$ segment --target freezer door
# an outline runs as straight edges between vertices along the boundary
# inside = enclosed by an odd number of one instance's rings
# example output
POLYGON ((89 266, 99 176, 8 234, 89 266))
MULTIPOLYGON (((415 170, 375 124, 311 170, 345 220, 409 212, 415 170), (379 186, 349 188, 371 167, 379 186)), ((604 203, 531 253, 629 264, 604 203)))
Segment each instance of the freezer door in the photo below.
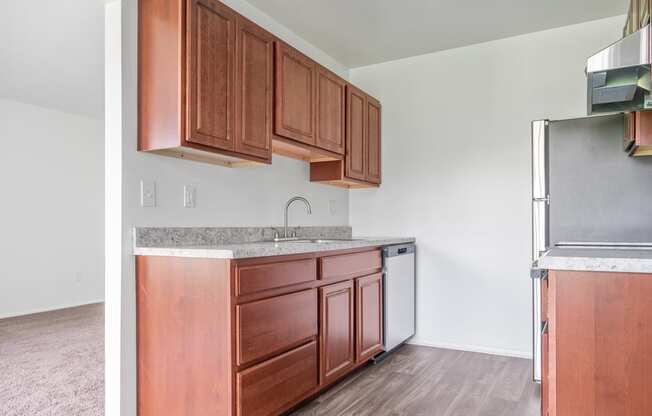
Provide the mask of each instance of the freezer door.
MULTIPOLYGON (((549 123, 546 119, 532 122, 532 263, 536 263, 542 253, 548 248, 549 242, 549 211, 550 199, 548 183, 548 129, 549 123)), ((541 317, 541 300, 540 285, 538 279, 532 279, 532 326, 533 348, 533 378, 536 382, 541 380, 541 353, 542 349, 540 329, 541 317)))

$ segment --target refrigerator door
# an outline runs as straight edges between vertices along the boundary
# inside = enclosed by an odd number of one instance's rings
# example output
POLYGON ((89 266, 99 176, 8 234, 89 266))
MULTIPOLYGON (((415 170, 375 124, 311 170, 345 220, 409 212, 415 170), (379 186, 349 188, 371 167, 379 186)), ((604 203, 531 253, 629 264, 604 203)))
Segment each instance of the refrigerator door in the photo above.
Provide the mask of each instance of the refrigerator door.
MULTIPOLYGON (((548 230, 550 197, 548 183, 548 129, 549 123, 546 119, 532 122, 532 261, 534 267, 541 254, 548 249, 549 241, 549 234, 548 230)), ((533 320, 532 324, 533 344, 533 378, 536 382, 541 380, 541 357, 542 349, 540 328, 541 322, 541 297, 539 280, 532 278, 532 310, 533 320)))

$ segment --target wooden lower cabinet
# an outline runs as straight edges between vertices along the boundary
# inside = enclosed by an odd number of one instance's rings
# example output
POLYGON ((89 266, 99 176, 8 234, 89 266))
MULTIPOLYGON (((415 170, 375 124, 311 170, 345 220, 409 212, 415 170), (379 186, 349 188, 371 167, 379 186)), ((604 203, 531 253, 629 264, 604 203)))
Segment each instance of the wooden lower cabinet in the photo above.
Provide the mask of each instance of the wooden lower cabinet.
POLYGON ((282 414, 367 362, 382 350, 382 281, 380 271, 380 249, 375 248, 330 253, 326 256, 320 253, 238 260, 137 256, 137 322, 138 416, 190 415, 195 416, 273 416, 282 414))
POLYGON ((347 281, 340 283, 320 288, 320 319, 321 323, 320 342, 320 353, 321 357, 320 376, 321 384, 327 384, 334 380, 351 369, 355 362, 355 347, 354 285, 352 281, 347 281))
POLYGON ((652 414, 652 287, 652 274, 596 272, 550 271, 547 310, 549 324, 547 352, 544 348, 544 357, 547 365, 543 387, 548 416, 594 416, 598 415, 641 416, 652 414))
POLYGON ((549 402, 549 337, 548 326, 549 322, 548 317, 548 279, 541 279, 541 320, 542 318, 541 335, 542 361, 541 382, 541 416, 548 416, 549 402))
POLYGON ((239 366, 274 355, 300 343, 318 334, 317 289, 313 289, 290 294, 284 295, 236 306, 236 316, 237 362, 239 366))
POLYGON ((366 361, 382 351, 382 329, 383 325, 382 316, 382 273, 372 275, 356 279, 356 362, 362 362, 366 361))
POLYGON ((321 279, 341 279, 342 276, 362 276, 371 274, 382 267, 382 260, 380 251, 371 251, 369 252, 327 256, 319 259, 319 271, 321 279))
POLYGON ((237 416, 263 416, 279 414, 296 403, 296 401, 312 391, 317 387, 319 379, 318 372, 318 346, 316 340, 312 342, 241 372, 237 376, 237 416))

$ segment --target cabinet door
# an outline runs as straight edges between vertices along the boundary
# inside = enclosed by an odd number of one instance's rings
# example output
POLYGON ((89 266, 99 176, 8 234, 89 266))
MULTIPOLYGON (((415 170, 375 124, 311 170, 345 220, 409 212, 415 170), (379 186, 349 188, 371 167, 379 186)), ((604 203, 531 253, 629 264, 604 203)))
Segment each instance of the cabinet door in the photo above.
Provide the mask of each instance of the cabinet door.
POLYGON ((236 51, 236 92, 235 96, 236 122, 235 148, 236 152, 269 160, 271 159, 271 142, 273 118, 273 71, 274 37, 258 26, 239 16, 236 37, 237 42, 236 51))
POLYGON ((365 166, 366 180, 371 183, 380 184, 381 180, 381 106, 379 101, 367 96, 366 119, 366 155, 367 157, 365 166))
POLYGON ((276 85, 275 120, 275 133, 280 136, 295 140, 306 144, 315 145, 315 124, 316 64, 307 57, 289 46, 277 41, 276 52, 276 85))
POLYGON ((316 125, 317 129, 316 142, 316 146, 344 155, 345 126, 346 84, 343 80, 322 67, 318 67, 317 72, 316 107, 316 112, 317 120, 316 125))
POLYGON ((636 113, 634 120, 635 128, 634 126, 635 144, 637 146, 648 146, 652 145, 652 111, 641 111, 636 113))
POLYGON ((635 119, 636 113, 625 113, 624 116, 624 138, 625 148, 627 149, 630 144, 635 140, 635 119))
POLYGON ((652 350, 652 303, 652 274, 570 271, 551 271, 549 279, 549 306, 548 310, 549 326, 549 416, 615 415, 622 416, 652 415, 652 402, 650 378, 652 371, 652 360, 649 355, 652 350))
POLYGON ((352 280, 320 288, 320 320, 321 324, 320 349, 320 378, 321 384, 326 384, 348 371, 355 362, 354 339, 354 288, 352 280))
POLYGON ((347 128, 346 135, 345 177, 364 181, 366 176, 365 171, 366 136, 365 132, 366 106, 366 94, 351 85, 347 85, 347 117, 346 124, 347 128))
POLYGON ((188 31, 187 42, 189 66, 187 99, 188 111, 188 132, 186 141, 223 150, 234 150, 234 96, 236 14, 221 3, 211 0, 190 0, 187 5, 188 31))
POLYGON ((542 357, 541 380, 541 416, 548 416, 549 402, 549 350, 549 336, 548 327, 549 323, 548 312, 548 280, 544 278, 541 282, 541 318, 544 322, 541 334, 542 357))
POLYGON ((356 362, 360 363, 371 358, 382 350, 382 273, 372 275, 356 279, 356 362))

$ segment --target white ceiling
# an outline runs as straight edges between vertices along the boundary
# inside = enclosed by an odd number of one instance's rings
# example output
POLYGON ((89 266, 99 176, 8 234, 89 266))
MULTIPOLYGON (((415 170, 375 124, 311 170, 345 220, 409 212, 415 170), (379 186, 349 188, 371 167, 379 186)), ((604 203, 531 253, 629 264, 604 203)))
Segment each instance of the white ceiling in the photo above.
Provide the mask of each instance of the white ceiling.
POLYGON ((2 0, 0 10, 0 98, 8 98, 23 102, 99 118, 103 117, 104 95, 104 0, 2 0))
MULTIPOLYGON (((356 67, 565 25, 626 13, 628 0, 323 0, 248 0, 254 5, 348 67, 356 67)), ((104 0, 4 0, 0 8, 0 97, 99 118, 103 117, 104 97, 104 0)))
POLYGON ((351 68, 503 38, 607 17, 625 14, 630 0, 402 0, 248 0, 254 5, 346 66, 351 68))

